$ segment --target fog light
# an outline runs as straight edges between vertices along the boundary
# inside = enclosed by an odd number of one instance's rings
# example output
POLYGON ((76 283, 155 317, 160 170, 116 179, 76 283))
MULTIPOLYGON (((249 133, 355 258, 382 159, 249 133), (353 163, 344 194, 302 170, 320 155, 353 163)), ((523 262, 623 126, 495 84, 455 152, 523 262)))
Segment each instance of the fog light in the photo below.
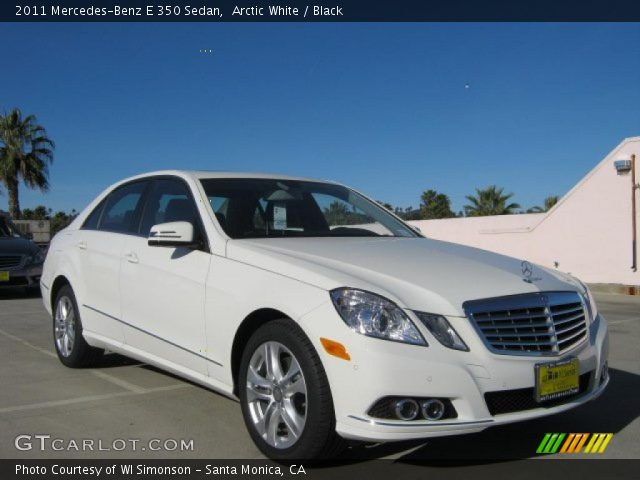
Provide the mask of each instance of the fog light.
POLYGON ((394 410, 397 418, 401 420, 407 421, 414 420, 418 416, 419 410, 419 405, 415 400, 411 399, 403 399, 396 402, 394 410))
POLYGON ((424 401, 423 400, 421 407, 423 416, 428 420, 440 420, 444 416, 445 410, 445 406, 443 402, 437 399, 429 399, 424 401))

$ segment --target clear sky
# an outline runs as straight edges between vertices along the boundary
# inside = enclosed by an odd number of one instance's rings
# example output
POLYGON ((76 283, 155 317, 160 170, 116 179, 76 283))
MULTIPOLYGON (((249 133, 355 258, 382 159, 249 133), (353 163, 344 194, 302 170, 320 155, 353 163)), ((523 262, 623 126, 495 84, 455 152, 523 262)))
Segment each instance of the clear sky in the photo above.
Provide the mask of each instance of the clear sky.
MULTIPOLYGON (((81 209, 108 184, 135 173, 166 168, 263 171, 333 179, 352 185, 376 198, 400 206, 418 206, 421 191, 432 188, 449 194, 457 211, 465 202, 464 195, 493 183, 504 186, 524 208, 540 203, 547 194, 564 194, 624 137, 640 135, 640 24, 61 24, 0 24, 4 39, 0 80, 0 112, 15 106, 36 115, 57 144, 49 194, 21 190, 23 208, 43 204, 56 209, 81 209)), ((0 208, 6 209, 6 191, 0 199, 0 208)))

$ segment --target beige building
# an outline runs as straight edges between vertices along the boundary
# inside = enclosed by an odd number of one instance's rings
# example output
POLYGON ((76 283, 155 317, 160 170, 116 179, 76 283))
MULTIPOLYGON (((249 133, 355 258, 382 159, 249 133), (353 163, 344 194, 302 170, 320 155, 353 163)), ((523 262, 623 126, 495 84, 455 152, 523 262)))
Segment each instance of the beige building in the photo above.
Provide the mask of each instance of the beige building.
POLYGON ((568 272, 591 284, 614 284, 628 286, 625 290, 640 290, 640 256, 638 242, 634 245, 634 215, 635 219, 635 238, 640 237, 640 188, 632 189, 631 159, 636 156, 636 186, 640 180, 640 137, 631 137, 624 140, 596 166, 548 212, 544 213, 415 221, 410 223, 418 226, 425 235, 431 238, 459 243, 497 252, 568 272), (633 214, 632 197, 637 206, 633 214))

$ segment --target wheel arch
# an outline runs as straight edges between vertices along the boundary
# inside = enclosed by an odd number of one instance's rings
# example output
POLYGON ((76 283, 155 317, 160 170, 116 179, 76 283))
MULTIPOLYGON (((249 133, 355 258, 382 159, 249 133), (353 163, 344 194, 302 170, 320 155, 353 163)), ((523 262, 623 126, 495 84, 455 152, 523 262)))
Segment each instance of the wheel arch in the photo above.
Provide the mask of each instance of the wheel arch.
POLYGON ((51 288, 51 292, 49 301, 53 312, 55 309, 54 303, 57 295, 60 290, 63 286, 67 285, 71 286, 71 283, 67 277, 63 274, 59 274, 52 283, 51 288))
POLYGON ((231 352, 231 361, 230 361, 234 395, 238 396, 238 380, 241 360, 244 349, 252 334, 261 326, 271 321, 279 319, 286 318, 293 321, 290 316, 279 310, 274 308, 261 308, 255 310, 245 317, 237 329, 233 340, 231 352))

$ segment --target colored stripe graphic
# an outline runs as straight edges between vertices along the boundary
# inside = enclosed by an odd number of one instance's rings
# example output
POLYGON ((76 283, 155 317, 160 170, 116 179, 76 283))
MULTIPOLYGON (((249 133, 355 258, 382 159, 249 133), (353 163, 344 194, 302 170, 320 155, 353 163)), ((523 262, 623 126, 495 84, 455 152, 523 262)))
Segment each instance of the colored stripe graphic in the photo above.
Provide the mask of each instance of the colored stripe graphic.
POLYGON ((603 441, 599 451, 597 452, 599 453, 603 453, 611 439, 612 439, 613 435, 612 433, 607 433, 609 434, 605 434, 606 436, 605 440, 603 441))
POLYGON ((575 433, 570 433, 567 439, 563 445, 560 451, 560 453, 566 453, 569 446, 570 446, 574 439, 576 435, 575 433))
POLYGON ((559 448, 562 441, 566 435, 565 433, 547 433, 540 444, 537 449, 537 453, 541 453, 550 454, 555 453, 559 448))
POLYGON ((571 433, 567 434, 563 433, 546 433, 538 447, 535 453, 550 454, 558 453, 577 454, 581 452, 586 453, 603 453, 614 435, 611 433, 571 433), (586 446, 583 450, 586 442, 586 446))
POLYGON ((536 451, 536 453, 543 453, 544 448, 551 435, 550 433, 547 433, 539 445, 536 451))

